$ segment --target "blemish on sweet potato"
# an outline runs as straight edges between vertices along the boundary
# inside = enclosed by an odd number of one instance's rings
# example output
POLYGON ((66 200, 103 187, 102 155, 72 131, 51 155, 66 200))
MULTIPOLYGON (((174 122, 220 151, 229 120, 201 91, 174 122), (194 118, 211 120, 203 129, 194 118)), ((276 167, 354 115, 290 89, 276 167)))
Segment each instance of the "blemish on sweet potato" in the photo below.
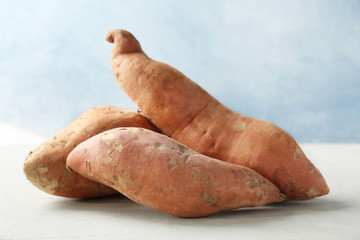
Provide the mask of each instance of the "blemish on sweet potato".
POLYGON ((193 168, 191 172, 191 175, 193 180, 193 184, 198 185, 202 183, 203 183, 207 186, 210 187, 210 180, 207 174, 198 169, 194 168, 193 168))
POLYGON ((135 133, 138 131, 142 131, 141 130, 140 128, 127 128, 126 130, 130 132, 135 133))
POLYGON ((89 172, 91 170, 90 167, 90 163, 87 159, 85 162, 86 168, 89 172))
POLYGON ((318 195, 319 193, 320 195, 320 191, 315 187, 311 187, 306 193, 309 198, 312 198, 318 195))
POLYGON ((46 167, 38 167, 37 170, 40 174, 46 173, 48 170, 48 168, 46 167))
POLYGON ((119 152, 121 152, 123 148, 123 145, 121 144, 116 144, 115 146, 115 150, 119 152))
POLYGON ((259 187, 261 186, 261 182, 257 179, 248 179, 246 183, 246 185, 249 189, 253 189, 254 188, 259 187))
POLYGON ((300 183, 298 181, 294 179, 294 180, 291 181, 292 184, 298 185, 300 183))
POLYGON ((184 165, 184 161, 182 161, 176 160, 172 158, 168 158, 167 160, 168 164, 168 169, 171 170, 175 168, 175 167, 182 166, 184 165))
POLYGON ((77 132, 73 131, 67 134, 68 138, 69 137, 75 134, 77 132))
POLYGON ((115 136, 111 133, 107 133, 103 135, 102 134, 102 139, 107 143, 109 143, 114 137, 115 136))
POLYGON ((293 155, 293 160, 297 160, 301 155, 301 151, 298 147, 294 150, 293 155))
POLYGON ((242 122, 240 123, 236 125, 235 124, 234 130, 236 130, 240 131, 245 129, 246 125, 246 123, 242 122))
POLYGON ((59 187, 59 182, 56 180, 51 180, 49 181, 45 181, 43 187, 48 190, 48 192, 52 193, 56 192, 58 187, 59 187))
POLYGON ((201 193, 201 198, 209 205, 213 207, 217 207, 219 205, 218 200, 219 202, 219 196, 215 197, 211 194, 205 193, 201 193))
POLYGON ((133 186, 135 183, 135 181, 131 176, 129 172, 125 172, 124 175, 124 179, 126 186, 133 186))

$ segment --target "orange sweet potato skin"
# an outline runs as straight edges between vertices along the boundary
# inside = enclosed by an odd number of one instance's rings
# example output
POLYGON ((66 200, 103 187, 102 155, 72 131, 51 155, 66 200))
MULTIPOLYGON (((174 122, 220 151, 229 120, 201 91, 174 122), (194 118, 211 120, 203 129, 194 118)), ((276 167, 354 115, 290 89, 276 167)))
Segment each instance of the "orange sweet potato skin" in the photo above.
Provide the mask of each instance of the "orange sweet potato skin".
POLYGON ((65 128, 44 142, 27 156, 23 169, 28 180, 34 185, 47 193, 59 196, 76 198, 95 197, 116 194, 116 191, 99 183, 92 181, 66 169, 66 159, 69 153, 80 143, 97 134, 113 128, 128 126, 147 128, 154 131, 158 131, 147 119, 138 113, 112 106, 105 106, 91 109, 87 111, 65 128))
POLYGON ((284 195, 270 182, 254 171, 248 168, 223 162, 200 154, 190 149, 178 142, 164 135, 140 128, 116 128, 97 135, 78 145, 69 155, 67 159, 67 167, 94 181, 102 183, 117 190, 134 201, 165 213, 180 217, 200 217, 215 213, 219 211, 244 207, 254 207, 284 200, 284 195))
POLYGON ((198 85, 176 69, 166 64, 152 60, 143 52, 139 43, 129 32, 122 30, 115 30, 107 32, 107 41, 114 43, 111 59, 111 64, 116 78, 120 86, 141 109, 146 117, 164 133, 200 153, 235 164, 246 166, 258 172, 278 186, 281 191, 287 195, 289 200, 305 200, 324 195, 328 193, 329 189, 322 175, 305 155, 292 136, 278 127, 270 123, 239 114, 225 107, 198 85))

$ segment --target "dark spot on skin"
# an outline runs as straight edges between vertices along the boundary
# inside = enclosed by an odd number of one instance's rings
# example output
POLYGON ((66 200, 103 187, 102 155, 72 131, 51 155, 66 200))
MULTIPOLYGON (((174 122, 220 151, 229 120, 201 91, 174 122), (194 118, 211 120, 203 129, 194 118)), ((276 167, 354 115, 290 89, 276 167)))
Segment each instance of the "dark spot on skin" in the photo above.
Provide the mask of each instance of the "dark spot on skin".
POLYGON ((86 160, 85 162, 86 170, 87 168, 90 172, 90 162, 86 160))
POLYGON ((261 186, 261 182, 257 179, 251 179, 247 180, 246 184, 249 189, 252 189, 256 187, 260 187, 261 186))
POLYGON ((219 197, 217 197, 215 198, 212 194, 204 193, 202 191, 201 196, 201 198, 209 205, 215 207, 216 207, 220 204, 218 203, 219 197))
POLYGON ((118 176, 114 175, 111 177, 116 181, 118 181, 118 176))
POLYGON ((184 145, 180 144, 177 144, 177 146, 179 150, 179 155, 183 155, 187 149, 184 145))
POLYGON ((159 142, 157 142, 154 144, 156 148, 160 147, 162 144, 159 142))
POLYGON ((61 143, 61 145, 62 143, 61 148, 63 148, 67 145, 67 141, 66 140, 62 140, 61 143))
POLYGON ((73 131, 69 133, 68 132, 68 136, 70 136, 76 133, 74 132, 76 131, 73 131))

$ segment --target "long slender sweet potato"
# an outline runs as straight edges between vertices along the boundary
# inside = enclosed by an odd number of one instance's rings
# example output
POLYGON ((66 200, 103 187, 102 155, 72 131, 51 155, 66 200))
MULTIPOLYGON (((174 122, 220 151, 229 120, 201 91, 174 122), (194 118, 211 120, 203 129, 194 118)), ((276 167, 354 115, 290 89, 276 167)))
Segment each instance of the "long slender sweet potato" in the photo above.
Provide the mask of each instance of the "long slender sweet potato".
POLYGON ((164 133, 193 149, 203 154, 232 163, 246 166, 258 172, 277 185, 280 190, 292 200, 304 200, 327 194, 329 190, 324 178, 314 165, 310 162, 296 142, 287 132, 270 123, 239 114, 225 107, 198 85, 176 69, 163 63, 152 60, 144 53, 139 43, 131 33, 123 30, 114 30, 107 33, 106 40, 114 44, 111 59, 111 63, 114 73, 120 86, 138 106, 146 117, 164 133))
POLYGON ((67 159, 67 167, 94 181, 102 183, 117 190, 134 201, 172 215, 182 217, 196 217, 205 216, 219 211, 244 207, 258 206, 284 200, 285 196, 269 181, 254 171, 245 167, 224 162, 200 154, 180 143, 164 135, 140 128, 116 128, 97 135, 78 145, 69 155, 67 159))
POLYGON ((117 193, 116 191, 101 184, 90 180, 70 171, 66 170, 66 159, 69 153, 80 143, 97 134, 116 127, 140 127, 147 128, 154 131, 158 131, 148 120, 138 113, 116 107, 108 106, 90 109, 65 128, 44 142, 27 156, 24 166, 24 172, 27 178, 33 185, 46 192, 54 195, 77 198, 103 196, 117 193))

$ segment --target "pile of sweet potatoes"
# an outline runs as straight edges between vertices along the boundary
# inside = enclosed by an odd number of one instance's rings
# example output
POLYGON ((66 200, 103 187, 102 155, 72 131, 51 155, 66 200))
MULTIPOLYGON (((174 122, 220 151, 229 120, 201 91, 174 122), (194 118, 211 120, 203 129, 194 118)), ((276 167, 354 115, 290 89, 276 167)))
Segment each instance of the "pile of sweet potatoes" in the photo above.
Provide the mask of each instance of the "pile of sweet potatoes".
POLYGON ((145 54, 136 38, 130 33, 124 30, 114 30, 107 33, 106 40, 114 44, 111 57, 113 71, 119 85, 138 106, 142 112, 134 112, 111 106, 95 108, 86 112, 64 129, 43 143, 27 156, 24 166, 25 175, 35 186, 48 193, 60 196, 78 198, 104 196, 119 193, 138 203, 175 216, 184 217, 199 217, 225 210, 259 206, 286 200, 307 200, 327 194, 329 189, 319 170, 310 162, 294 139, 286 132, 273 124, 237 113, 224 106, 198 85, 176 69, 163 63, 152 60, 145 54))

